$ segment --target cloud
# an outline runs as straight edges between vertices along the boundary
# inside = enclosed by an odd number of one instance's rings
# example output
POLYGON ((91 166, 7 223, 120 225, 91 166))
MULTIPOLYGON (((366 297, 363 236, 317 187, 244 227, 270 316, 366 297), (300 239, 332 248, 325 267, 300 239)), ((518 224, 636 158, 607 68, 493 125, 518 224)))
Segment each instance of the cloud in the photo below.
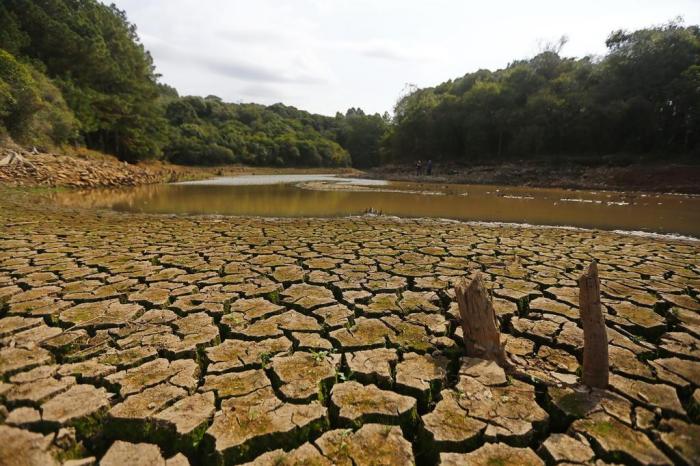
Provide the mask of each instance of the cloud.
POLYGON ((227 29, 216 32, 218 36, 235 43, 271 44, 278 44, 290 37, 277 31, 257 29, 237 30, 227 29))
POLYGON ((208 70, 224 77, 241 81, 259 83, 280 83, 306 85, 325 84, 328 80, 327 74, 316 60, 311 57, 306 57, 301 53, 287 58, 287 63, 280 66, 274 67, 261 63, 257 63, 227 54, 222 54, 215 56, 210 55, 205 52, 197 51, 174 46, 158 38, 150 36, 143 36, 144 41, 155 57, 161 60, 165 60, 176 63, 181 66, 187 64, 204 70, 208 70))
POLYGON ((387 60, 404 62, 405 61, 410 61, 414 58, 403 53, 403 52, 392 47, 389 47, 380 45, 378 46, 372 46, 361 50, 361 54, 371 58, 383 59, 387 60))
POLYGON ((434 59, 436 54, 410 46, 402 45, 397 42, 378 39, 371 39, 363 41, 344 41, 328 44, 329 47, 351 52, 368 58, 380 60, 405 63, 414 62, 425 62, 434 59))
POLYGON ((276 87, 266 85, 252 84, 243 87, 237 91, 243 96, 251 101, 262 100, 269 102, 273 100, 278 101, 284 101, 287 96, 286 94, 282 92, 276 87))
POLYGON ((208 69, 226 77, 243 81, 271 83, 284 83, 310 85, 315 84, 323 84, 326 80, 320 76, 314 76, 302 70, 302 72, 296 72, 281 68, 274 69, 263 65, 248 63, 236 59, 212 57, 195 57, 194 60, 208 69))

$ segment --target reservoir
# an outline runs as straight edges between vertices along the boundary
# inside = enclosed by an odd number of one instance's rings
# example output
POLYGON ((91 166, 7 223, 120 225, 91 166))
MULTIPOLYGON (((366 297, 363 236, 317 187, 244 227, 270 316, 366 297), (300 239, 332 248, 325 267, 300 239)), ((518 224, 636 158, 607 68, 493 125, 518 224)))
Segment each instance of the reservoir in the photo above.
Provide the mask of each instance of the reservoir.
POLYGON ((397 182, 339 177, 332 175, 248 175, 170 184, 141 186, 132 188, 57 192, 53 198, 60 205, 105 208, 125 212, 194 215, 219 215, 285 217, 334 217, 372 213, 404 217, 428 217, 480 222, 495 222, 649 232, 700 237, 700 196, 692 195, 553 189, 521 187, 397 182))

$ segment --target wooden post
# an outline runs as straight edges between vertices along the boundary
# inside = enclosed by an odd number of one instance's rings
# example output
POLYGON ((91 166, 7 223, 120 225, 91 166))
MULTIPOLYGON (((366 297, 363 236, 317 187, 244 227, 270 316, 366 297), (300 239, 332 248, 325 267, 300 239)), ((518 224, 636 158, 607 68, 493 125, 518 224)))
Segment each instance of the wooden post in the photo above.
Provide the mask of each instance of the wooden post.
POLYGON ((603 389, 607 387, 609 378, 609 364, 607 330, 603 316, 600 298, 600 284, 596 262, 592 261, 586 272, 578 278, 579 290, 579 305, 584 337, 583 360, 582 381, 586 386, 603 389))
POLYGON ((497 362, 500 366, 505 368, 510 366, 500 341, 500 333, 494 308, 484 286, 481 274, 477 271, 470 280, 462 278, 455 287, 455 292, 462 323, 463 334, 467 355, 497 362))

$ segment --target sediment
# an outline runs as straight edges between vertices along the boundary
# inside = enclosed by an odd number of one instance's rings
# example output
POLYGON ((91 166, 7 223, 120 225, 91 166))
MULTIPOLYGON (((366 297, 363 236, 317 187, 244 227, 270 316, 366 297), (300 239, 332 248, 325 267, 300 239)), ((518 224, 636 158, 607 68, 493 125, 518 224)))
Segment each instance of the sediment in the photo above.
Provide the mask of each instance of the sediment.
POLYGON ((285 219, 153 216, 51 206, 39 193, 0 187, 0 464, 93 464, 298 464, 549 464, 562 463, 697 464, 700 453, 700 242, 570 229, 475 225, 435 220, 404 220, 379 216, 326 219, 285 219), (519 370, 514 379, 493 363, 465 357, 453 282, 479 269, 492 295, 507 353, 519 370), (593 258, 598 262, 611 357, 610 387, 589 391, 578 384, 584 339, 578 313, 576 279, 593 258))
POLYGON ((658 162, 634 163, 627 165, 608 165, 603 162, 585 165, 551 160, 540 162, 524 160, 520 161, 503 161, 496 163, 484 163, 460 164, 452 163, 436 164, 430 177, 425 173, 417 174, 414 165, 387 165, 369 169, 361 177, 388 180, 427 183, 483 184, 507 186, 599 190, 697 194, 700 193, 700 165, 696 163, 674 163, 658 162))

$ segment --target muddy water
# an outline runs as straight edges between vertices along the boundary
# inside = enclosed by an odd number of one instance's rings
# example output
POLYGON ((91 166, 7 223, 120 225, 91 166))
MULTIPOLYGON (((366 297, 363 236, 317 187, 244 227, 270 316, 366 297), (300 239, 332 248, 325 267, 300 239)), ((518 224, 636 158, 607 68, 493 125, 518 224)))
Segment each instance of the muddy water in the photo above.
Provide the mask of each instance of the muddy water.
POLYGON ((167 185, 145 186, 129 189, 61 192, 55 195, 56 202, 66 205, 90 206, 131 212, 154 213, 275 216, 338 216, 362 214, 371 208, 384 214, 406 217, 434 217, 473 221, 526 223, 540 225, 570 226, 614 230, 618 229, 662 233, 671 233, 700 237, 700 196, 582 191, 554 189, 520 188, 478 185, 444 185, 425 183, 409 183, 335 178, 331 175, 291 175, 271 176, 263 175, 226 178, 167 185))

